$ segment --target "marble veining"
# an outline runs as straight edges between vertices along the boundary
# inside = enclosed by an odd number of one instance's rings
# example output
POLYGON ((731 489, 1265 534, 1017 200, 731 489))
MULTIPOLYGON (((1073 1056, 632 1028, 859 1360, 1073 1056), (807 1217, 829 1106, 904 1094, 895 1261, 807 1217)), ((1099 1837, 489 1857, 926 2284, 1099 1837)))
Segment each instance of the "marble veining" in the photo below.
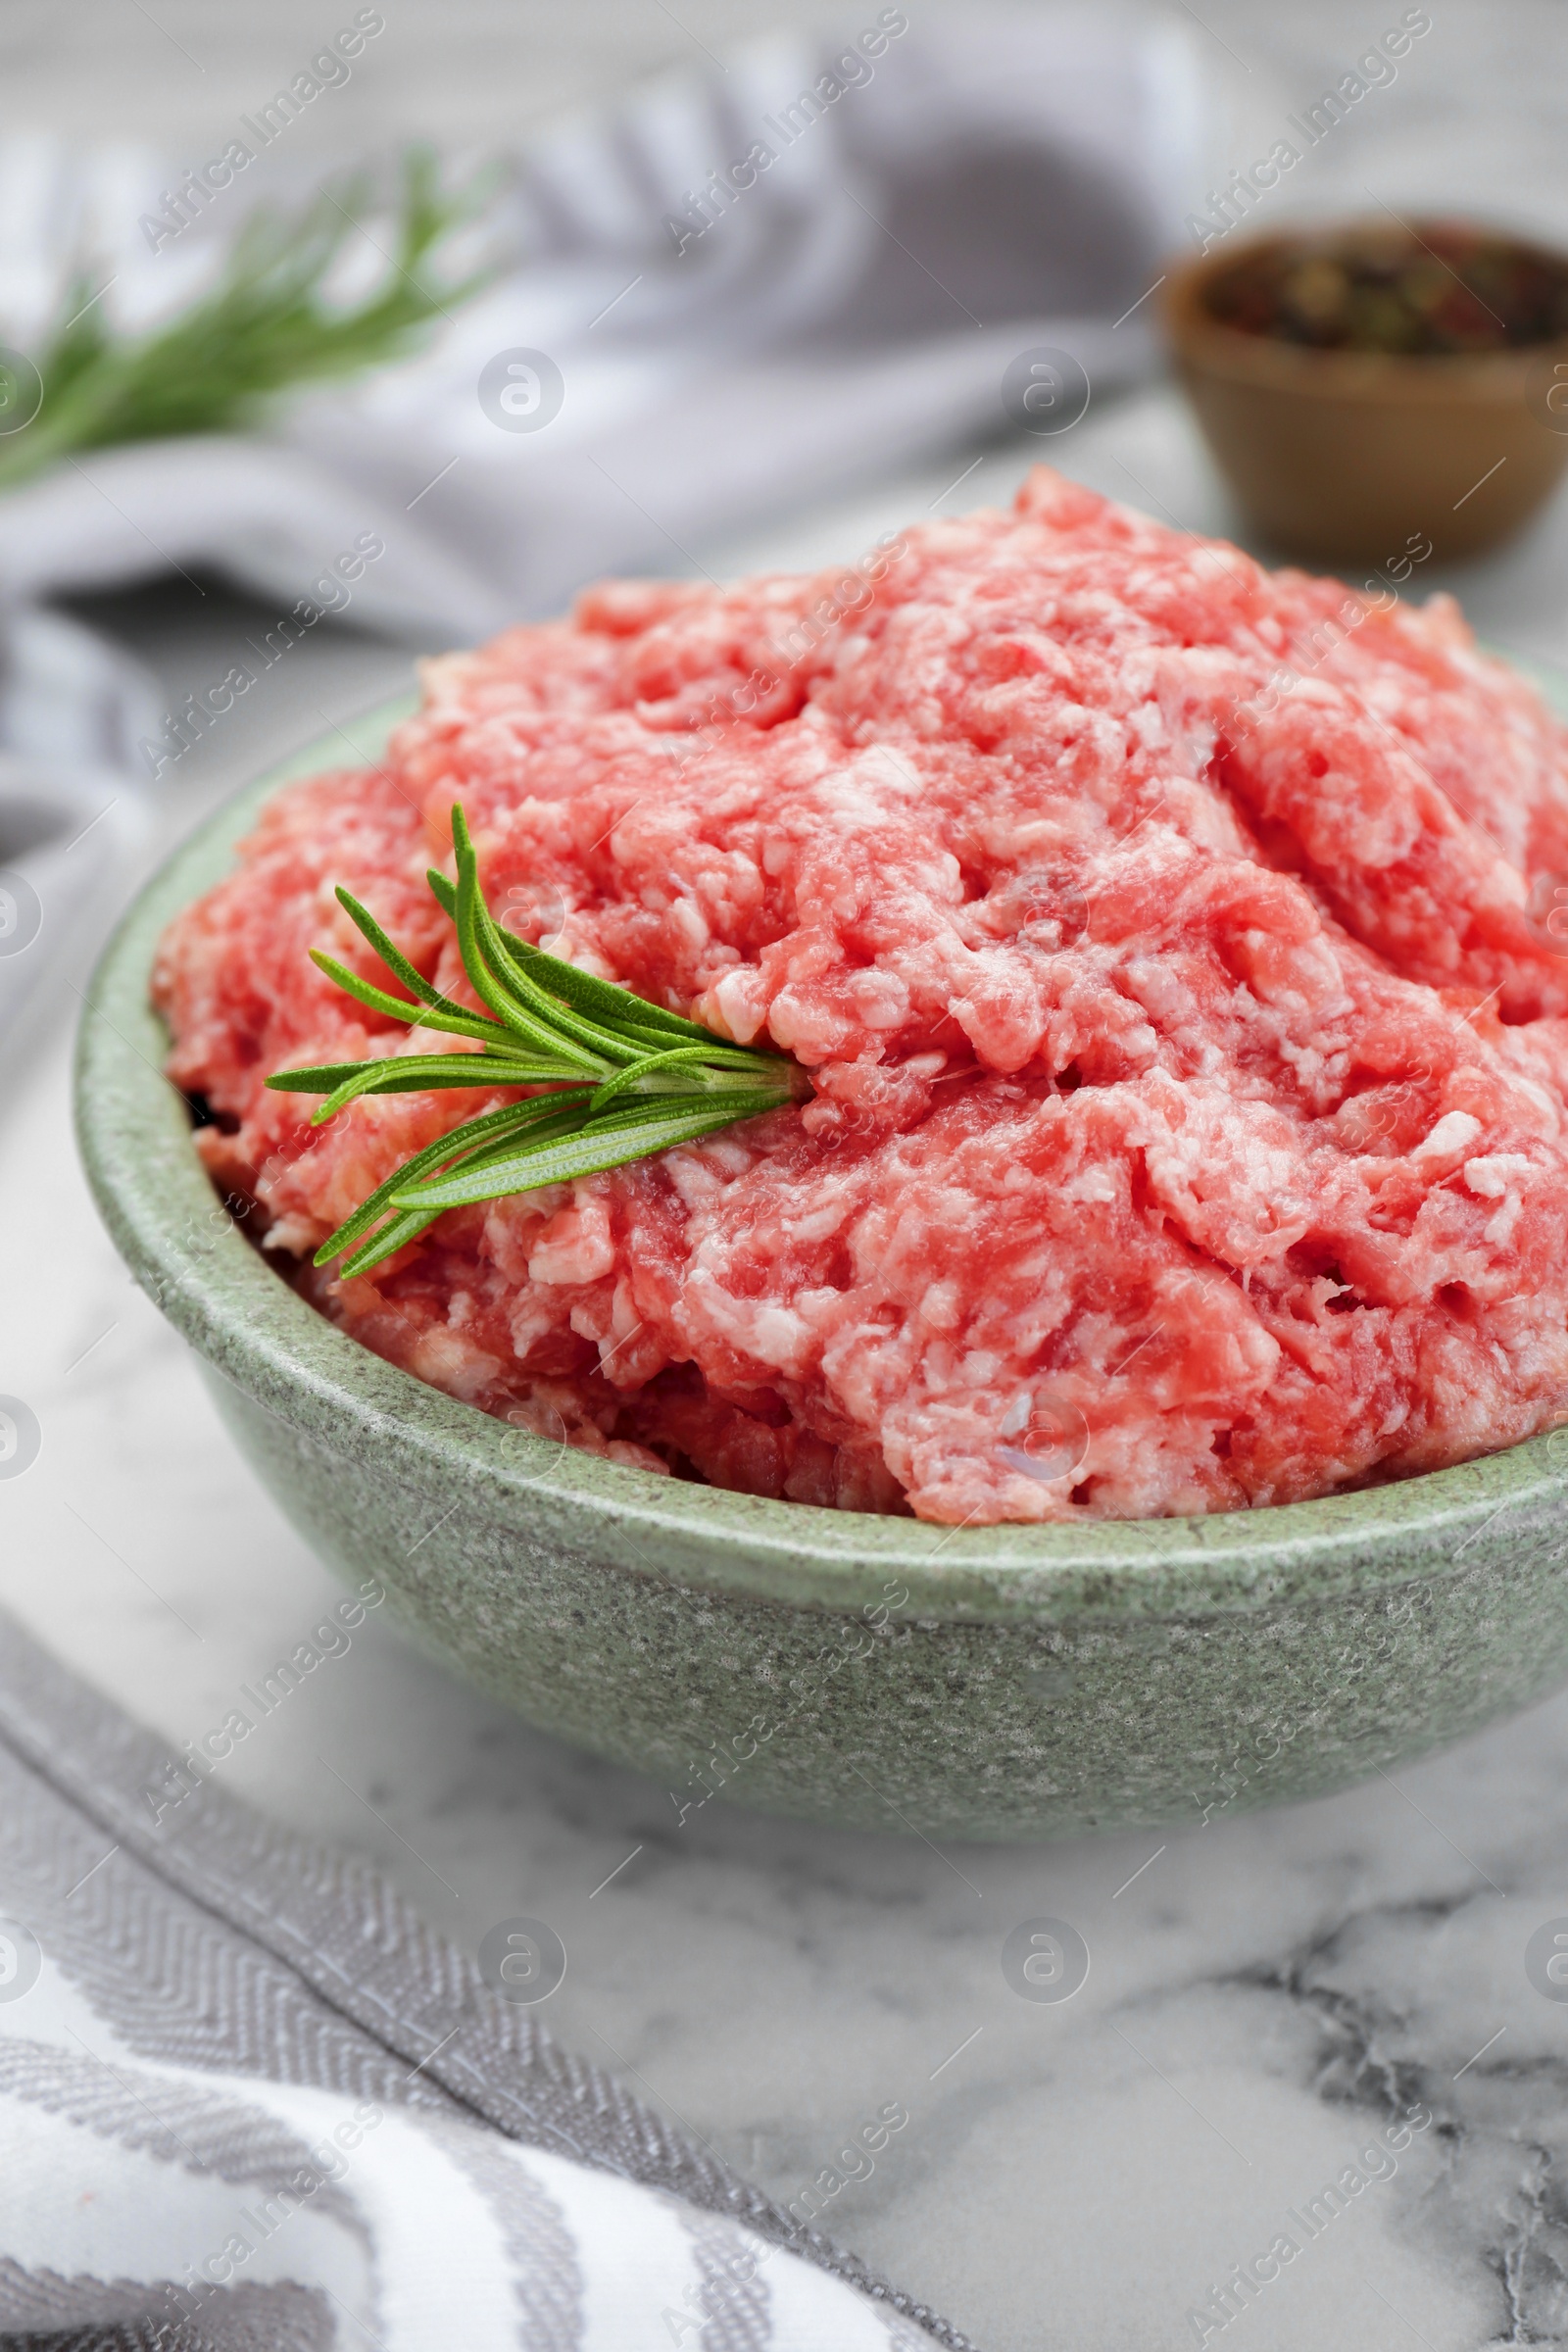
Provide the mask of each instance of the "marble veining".
MULTIPOLYGON (((1421 1766, 1307 1805, 1042 1848, 954 1845, 766 1820, 716 1800, 681 1820, 666 1788, 561 1746, 479 1698, 409 1648, 374 1610, 224 1764, 229 1782, 281 1819, 371 1851, 435 1921, 471 1950, 505 1917, 540 1916, 563 1936, 570 1967, 544 2014, 564 2040, 616 2067, 780 2197, 820 2197, 821 2224, 954 2317, 990 2352, 1228 2341, 1303 2352, 1331 2343, 1448 2348, 1568 2340, 1568 2007, 1530 1983, 1524 1948, 1537 1928, 1568 1912, 1568 1700, 1555 1699, 1421 1766), (1019 1998, 1000 1965, 1007 1934, 1041 1916, 1071 1923, 1092 1955, 1087 1983, 1059 2004, 1019 1998), (1230 2318, 1210 2298, 1351 2165, 1366 2184, 1230 2318), (1431 2115, 1385 2179, 1360 2160, 1413 2107, 1431 2115), (863 2126, 892 2106, 908 2117, 863 2164, 863 2126)), ((37 1463, 0 1488, 0 1597, 63 1655, 167 1736, 172 1759, 319 1622, 341 1592, 280 1520, 228 1445, 184 1349, 127 1281, 94 1223, 65 1132, 65 1037, 55 1036, 22 1074, 0 1141, 5 1316, 0 1387, 27 1394, 45 1434, 37 1463), (33 1212, 48 1218, 51 1255, 23 1241, 33 1212)))
MULTIPOLYGON (((1267 1813, 1195 1802, 1190 1825, 1046 1847, 958 1845, 768 1820, 714 1799, 680 1821, 667 1788, 539 1736, 411 1650, 375 1609, 222 1766, 229 1785, 283 1821, 371 1853, 436 1924, 472 1951, 498 1921, 535 1915, 562 1936, 570 1965, 542 2014, 564 2042, 612 2065, 784 2200, 816 2182, 824 2227, 956 2320, 988 2352, 1121 2352, 1208 2341, 1264 2352, 1469 2352, 1510 2344, 1568 2344, 1568 2008, 1526 1975, 1530 1938, 1568 1913, 1568 1697, 1558 1697, 1446 1753, 1330 1798, 1267 1813), (1190 2318, 1413 2105, 1432 2114, 1387 2178, 1372 2178, 1232 2317, 1190 2318), (1020 1998, 1001 1968, 1007 1936, 1041 1917, 1070 1923, 1090 1949, 1088 1981, 1063 2002, 1020 1998), (891 2103, 909 2115, 867 2171, 841 2152, 891 2103)), ((69 1135, 65 1022, 5 1070, 0 1159, 0 1392, 25 1396, 44 1433, 38 1461, 0 1487, 0 1603, 166 1739, 172 1760, 319 1622, 341 1594, 234 1453, 183 1346, 129 1281, 90 1208, 69 1135)), ((1153 395, 1081 457, 1112 489, 1114 450, 1193 522, 1191 454, 1175 408, 1153 395)), ((1528 594, 1549 655, 1540 582, 1562 559, 1542 539, 1493 582, 1497 624, 1528 594)), ((915 509, 907 481, 840 517, 854 544, 915 509)), ((990 456, 964 496, 1003 496, 1008 461, 990 456)), ((780 559, 813 561, 833 551, 825 527, 780 559)), ((725 569, 776 560, 762 546, 736 549, 725 569)), ((956 462, 920 489, 924 505, 958 472, 956 462)), ((300 709, 296 739, 319 731, 317 711, 300 709)))

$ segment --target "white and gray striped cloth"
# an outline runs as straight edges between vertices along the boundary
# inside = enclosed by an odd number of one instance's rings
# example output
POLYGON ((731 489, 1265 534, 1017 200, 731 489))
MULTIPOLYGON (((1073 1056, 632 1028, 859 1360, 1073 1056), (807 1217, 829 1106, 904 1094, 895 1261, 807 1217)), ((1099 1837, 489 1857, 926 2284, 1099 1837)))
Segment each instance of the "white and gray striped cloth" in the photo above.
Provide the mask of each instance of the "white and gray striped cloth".
POLYGON ((159 1744, 0 1618, 0 2343, 77 2352, 304 2352, 368 2344, 383 2352, 914 2352, 931 2342, 967 2352, 957 2331, 778 2207, 494 1990, 368 1866, 286 1835, 206 1781, 157 1824, 143 1794, 169 1768, 159 1744))

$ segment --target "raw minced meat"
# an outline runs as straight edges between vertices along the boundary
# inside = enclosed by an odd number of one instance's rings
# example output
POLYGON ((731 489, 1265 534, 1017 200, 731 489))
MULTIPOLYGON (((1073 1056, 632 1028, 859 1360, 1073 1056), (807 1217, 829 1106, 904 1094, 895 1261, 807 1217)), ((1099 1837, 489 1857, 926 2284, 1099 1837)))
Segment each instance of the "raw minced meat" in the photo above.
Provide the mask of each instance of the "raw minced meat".
POLYGON ((233 874, 171 926, 156 973, 177 1081, 212 1106, 198 1144, 321 1309, 379 1353, 476 1406, 631 1463, 796 1500, 959 1523, 1197 1513, 1299 1498, 1462 1461, 1568 1418, 1568 735, 1528 684, 1477 651, 1450 599, 1410 609, 1169 530, 1040 469, 1013 507, 909 530, 854 571, 708 586, 618 582, 587 593, 571 616, 426 665, 422 710, 397 731, 383 764, 291 787, 268 807, 233 874), (516 931, 738 1039, 785 1047, 812 1071, 815 1098, 650 1162, 444 1217, 399 1257, 348 1283, 307 1270, 314 1247, 408 1153, 495 1098, 470 1092, 366 1100, 313 1133, 309 1100, 263 1090, 275 1068, 388 1052, 398 1031, 339 994, 306 959, 313 944, 377 971, 331 896, 345 882, 445 990, 466 997, 452 932, 421 878, 449 850, 452 802, 466 807, 488 898, 516 931))

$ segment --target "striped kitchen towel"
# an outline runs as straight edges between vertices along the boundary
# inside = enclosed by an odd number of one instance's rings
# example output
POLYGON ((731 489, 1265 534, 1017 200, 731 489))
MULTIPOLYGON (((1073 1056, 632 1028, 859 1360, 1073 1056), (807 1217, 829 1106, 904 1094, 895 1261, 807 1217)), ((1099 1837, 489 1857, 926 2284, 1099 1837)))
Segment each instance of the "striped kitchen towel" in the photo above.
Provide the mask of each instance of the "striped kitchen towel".
POLYGON ((58 2352, 318 2352, 348 2345, 387 2352, 913 2352, 932 2342, 968 2352, 955 2328, 779 2207, 498 1993, 367 1864, 297 1839, 207 1781, 157 1823, 143 1794, 168 1769, 158 1742, 0 1618, 0 2342, 49 2340, 58 2352))

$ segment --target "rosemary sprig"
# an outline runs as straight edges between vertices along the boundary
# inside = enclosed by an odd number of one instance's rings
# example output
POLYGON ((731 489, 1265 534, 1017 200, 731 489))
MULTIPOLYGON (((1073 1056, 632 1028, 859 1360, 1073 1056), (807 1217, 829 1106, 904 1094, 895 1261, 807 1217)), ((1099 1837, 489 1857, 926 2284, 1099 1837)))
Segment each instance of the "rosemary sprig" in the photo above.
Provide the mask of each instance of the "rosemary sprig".
POLYGON ((266 1083, 272 1089, 325 1096, 311 1124, 321 1125, 360 1097, 451 1088, 550 1088, 464 1122, 401 1165, 318 1250, 318 1266, 342 1256, 344 1276, 365 1273, 413 1239, 444 1211, 602 1171, 669 1149, 798 1099, 809 1089, 800 1065, 774 1054, 733 1045, 699 1025, 504 932, 485 904, 463 809, 451 812, 457 884, 431 868, 428 885, 456 926, 465 972, 488 1014, 475 1014, 433 988, 352 893, 339 886, 336 898, 387 970, 415 1002, 366 980, 318 949, 311 957, 340 988, 373 1011, 476 1042, 477 1051, 399 1055, 275 1072, 266 1083))
POLYGON ((404 158, 394 204, 395 225, 386 269, 366 298, 349 307, 329 300, 325 282, 374 196, 373 179, 360 172, 324 187, 308 207, 293 215, 258 208, 237 233, 213 286, 170 320, 139 335, 119 335, 106 320, 89 275, 79 274, 68 289, 55 325, 34 360, 44 388, 38 414, 0 445, 0 488, 28 477, 69 451, 146 439, 218 431, 246 420, 267 397, 303 382, 341 376, 400 356, 435 318, 446 316, 488 283, 493 272, 482 268, 450 281, 428 278, 428 269, 449 236, 480 216, 494 192, 493 176, 482 172, 453 194, 442 193, 435 157, 417 148, 404 158))

